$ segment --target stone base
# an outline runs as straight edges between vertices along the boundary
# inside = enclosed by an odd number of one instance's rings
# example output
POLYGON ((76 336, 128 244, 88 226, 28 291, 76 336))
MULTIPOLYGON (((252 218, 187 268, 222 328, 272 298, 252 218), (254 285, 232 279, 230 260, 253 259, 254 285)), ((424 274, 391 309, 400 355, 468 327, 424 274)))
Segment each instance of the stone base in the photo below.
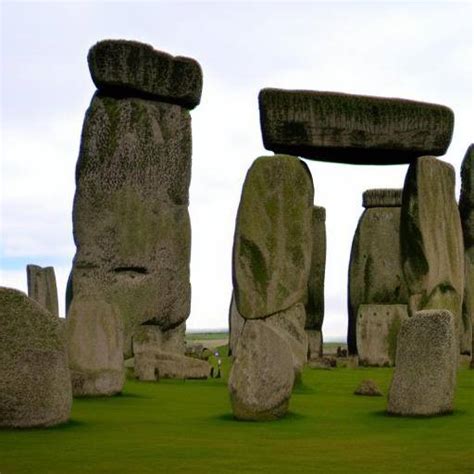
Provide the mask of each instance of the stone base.
POLYGON ((308 360, 313 360, 321 358, 323 355, 323 344, 322 333, 320 330, 316 330, 306 329, 305 331, 307 336, 308 344, 308 360))
POLYGON ((357 347, 360 365, 367 366, 393 366, 395 362, 395 358, 397 343, 397 338, 401 323, 408 318, 407 305, 361 304, 359 308, 357 316, 357 347))
POLYGON ((111 396, 121 393, 124 382, 124 371, 109 370, 105 370, 92 373, 87 373, 71 370, 71 378, 73 394, 74 397, 93 396, 111 396))

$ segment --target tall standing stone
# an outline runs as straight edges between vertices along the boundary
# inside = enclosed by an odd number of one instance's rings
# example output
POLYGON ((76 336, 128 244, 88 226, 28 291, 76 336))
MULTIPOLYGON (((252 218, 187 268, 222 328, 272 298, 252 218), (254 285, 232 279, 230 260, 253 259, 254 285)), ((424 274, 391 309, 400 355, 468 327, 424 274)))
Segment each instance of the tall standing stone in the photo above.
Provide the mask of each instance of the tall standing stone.
POLYGON ((277 153, 286 153, 316 160, 356 164, 376 164, 380 165, 408 163, 423 155, 444 155, 450 143, 454 125, 454 115, 451 109, 445 106, 401 99, 355 95, 342 93, 300 90, 287 90, 267 88, 260 91, 259 97, 260 119, 264 147, 277 153))
POLYGON ((75 298, 101 300, 112 306, 123 320, 125 355, 132 355, 131 341, 135 328, 144 323, 157 325, 163 333, 172 331, 187 319, 190 309, 190 288, 189 273, 191 234, 188 206, 191 171, 191 118, 188 110, 199 103, 202 87, 202 73, 199 65, 194 59, 177 57, 153 50, 150 46, 130 41, 104 41, 96 44, 89 52, 88 61, 92 77, 99 90, 95 94, 85 117, 76 172, 76 189, 73 212, 73 230, 77 251, 74 258, 70 288, 73 303, 75 298))
POLYGON ((258 420, 278 418, 286 413, 293 384, 301 372, 307 356, 307 339, 304 329, 306 318, 304 304, 307 298, 308 282, 313 246, 313 232, 312 219, 314 190, 311 176, 305 164, 295 157, 277 155, 258 158, 249 170, 244 184, 237 217, 234 241, 233 266, 234 295, 237 311, 245 320, 236 348, 235 357, 229 380, 229 387, 234 414, 237 418, 258 420))
MULTIPOLYGON (((461 345, 461 353, 474 355, 474 336, 473 332, 474 320, 474 144, 471 144, 467 151, 461 166, 461 191, 459 205, 463 234, 465 261, 465 281, 462 312, 463 334, 461 345)), ((470 366, 474 367, 472 361, 470 366)))
POLYGON ((453 411, 454 394, 456 381, 457 359, 458 346, 453 314, 448 311, 444 310, 426 310, 418 312, 413 316, 403 322, 400 330, 396 358, 396 364, 390 388, 388 399, 388 413, 407 416, 432 415, 447 413, 453 411))
POLYGON ((54 315, 59 317, 58 301, 58 297, 55 273, 53 267, 42 267, 30 264, 26 267, 27 275, 28 296, 36 301, 44 307, 54 315))
POLYGON ((50 426, 65 422, 69 419, 72 403, 71 383, 68 365, 66 344, 62 326, 59 319, 41 305, 21 292, 10 288, 0 288, 0 427, 27 428, 31 427, 50 426))
POLYGON ((235 300, 234 294, 232 294, 231 301, 229 309, 229 355, 235 357, 237 353, 237 349, 238 341, 242 332, 245 320, 238 311, 235 300))
POLYGON ((357 316, 360 304, 384 304, 391 305, 408 304, 408 295, 401 263, 400 236, 400 222, 402 190, 398 189, 372 189, 364 192, 363 197, 364 210, 357 226, 352 245, 349 269, 348 313, 349 317, 348 332, 348 347, 351 354, 358 354, 357 327, 357 316))
POLYGON ((400 232, 402 263, 403 271, 409 294, 409 313, 413 314, 420 309, 447 309, 454 315, 459 346, 462 338, 462 302, 464 287, 464 250, 460 217, 454 193, 455 189, 455 174, 452 166, 434 157, 421 157, 409 167, 403 191, 400 232))
POLYGON ((322 357, 322 327, 324 316, 324 288, 326 257, 326 228, 325 224, 326 216, 326 211, 324 207, 314 206, 312 218, 313 226, 313 241, 311 265, 308 283, 308 297, 306 305, 306 319, 305 328, 308 339, 308 355, 309 359, 322 357))

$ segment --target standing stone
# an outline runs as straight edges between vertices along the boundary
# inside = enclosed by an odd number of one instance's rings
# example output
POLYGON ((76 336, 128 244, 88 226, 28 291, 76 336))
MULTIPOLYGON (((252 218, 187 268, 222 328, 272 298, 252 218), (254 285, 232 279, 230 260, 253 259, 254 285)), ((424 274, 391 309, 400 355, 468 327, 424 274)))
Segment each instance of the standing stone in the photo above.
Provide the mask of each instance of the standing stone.
POLYGON ((313 238, 312 255, 310 271, 308 283, 308 299, 306 305, 306 320, 305 327, 308 340, 308 358, 313 359, 322 357, 322 327, 324 316, 324 287, 326 256, 326 229, 325 225, 326 211, 324 207, 314 206, 312 215, 313 231, 313 238))
POLYGON ((388 413, 409 416, 423 415, 428 416, 451 412, 453 408, 454 393, 456 381, 457 359, 458 346, 454 318, 451 312, 444 310, 426 310, 418 312, 412 317, 403 322, 400 330, 396 358, 396 364, 388 398, 388 413))
POLYGON ((243 330, 238 342, 238 355, 234 362, 229 379, 229 389, 233 413, 236 419, 257 421, 268 420, 273 420, 284 416, 287 412, 294 382, 294 369, 292 352, 285 339, 280 336, 271 326, 260 320, 246 320, 243 330))
POLYGON ((41 305, 21 292, 10 288, 0 288, 0 427, 24 428, 50 426, 65 422, 69 419, 72 403, 72 395, 65 340, 59 318, 55 317, 41 305))
POLYGON ((70 289, 73 298, 98 295, 117 310, 124 322, 124 352, 129 357, 132 351, 131 340, 135 328, 144 323, 157 325, 164 332, 183 323, 189 315, 191 297, 189 275, 191 233, 188 207, 191 170, 191 117, 186 107, 198 105, 201 91, 202 75, 199 65, 191 59, 177 58, 153 50, 150 46, 128 41, 104 41, 91 48, 88 59, 92 77, 100 89, 93 98, 85 118, 76 173, 76 189, 73 212, 73 230, 77 251, 74 259, 70 289))
POLYGON ((231 302, 229 310, 229 356, 235 357, 237 354, 237 347, 239 338, 243 329, 244 324, 245 320, 239 313, 235 302, 235 298, 233 292, 232 295, 231 302))
POLYGON ((298 158, 282 155, 259 157, 253 164, 247 174, 243 189, 237 216, 234 241, 233 270, 234 292, 239 313, 246 319, 258 319, 286 309, 299 302, 305 301, 307 294, 307 284, 311 262, 312 246, 312 212, 314 191, 311 175, 306 165, 298 158))
POLYGON ((349 317, 348 332, 348 345, 349 353, 353 355, 358 354, 357 327, 357 317, 359 306, 363 304, 408 304, 408 293, 404 280, 401 262, 400 237, 400 222, 402 190, 396 189, 371 189, 363 193, 363 205, 365 209, 359 221, 354 237, 352 245, 349 269, 348 312, 349 317))
POLYGON ((53 267, 47 267, 43 268, 39 266, 29 264, 31 265, 27 265, 27 276, 28 296, 36 301, 44 307, 54 315, 59 317, 58 298, 55 273, 53 267))
MULTIPOLYGON (((459 205, 464 243, 465 265, 465 282, 463 299, 462 314, 463 335, 461 343, 461 353, 474 355, 474 336, 473 332, 474 320, 474 144, 471 144, 467 151, 461 166, 461 191, 459 205)), ((473 363, 471 358, 471 367, 474 367, 473 363)))
POLYGON ((357 320, 357 342, 359 361, 359 365, 372 366, 393 366, 395 362, 396 351, 398 335, 402 322, 408 318, 407 306, 403 305, 363 304, 359 306, 357 320))
POLYGON ((123 323, 120 314, 115 307, 98 297, 94 299, 89 296, 87 298, 75 297, 72 302, 66 323, 68 340, 69 364, 71 375, 74 396, 110 396, 121 392, 124 384, 123 345, 123 323))
POLYGON ((451 140, 454 124, 454 115, 451 109, 440 105, 393 98, 373 97, 332 92, 274 89, 268 88, 260 91, 259 98, 260 118, 264 147, 277 153, 286 153, 316 160, 358 164, 377 164, 382 165, 408 163, 423 155, 442 155, 446 152, 451 140))
POLYGON ((454 315, 459 346, 462 338, 462 300, 464 288, 464 250, 460 217, 454 193, 455 189, 455 174, 452 166, 434 157, 421 157, 409 167, 404 186, 400 231, 402 262, 403 271, 409 294, 409 313, 413 314, 420 309, 447 309, 454 315))

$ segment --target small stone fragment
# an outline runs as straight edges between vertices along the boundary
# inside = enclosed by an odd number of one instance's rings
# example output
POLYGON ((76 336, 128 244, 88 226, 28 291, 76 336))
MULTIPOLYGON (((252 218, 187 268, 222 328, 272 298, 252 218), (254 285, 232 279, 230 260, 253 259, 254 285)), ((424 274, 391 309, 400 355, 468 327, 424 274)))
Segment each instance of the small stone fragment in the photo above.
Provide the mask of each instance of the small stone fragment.
POLYGON ((387 412, 405 416, 415 416, 420 415, 429 416, 451 412, 453 407, 458 355, 457 335, 453 315, 448 310, 422 310, 403 322, 399 334, 395 368, 389 392, 387 412))
POLYGON ((53 267, 47 267, 43 268, 39 266, 29 264, 26 269, 27 275, 28 296, 36 301, 57 317, 59 318, 58 297, 55 273, 53 267))
POLYGON ((159 101, 173 103, 191 109, 195 107, 200 103, 203 81, 201 68, 198 62, 191 58, 183 57, 174 57, 167 53, 154 50, 152 46, 134 41, 122 40, 104 40, 95 44, 90 50, 88 56, 88 62, 91 75, 96 87, 101 91, 111 95, 132 97, 137 96, 159 101))
POLYGON ((377 164, 382 165, 408 163, 423 155, 441 155, 445 154, 452 138, 454 123, 454 115, 451 109, 445 106, 402 99, 375 97, 330 92, 272 89, 268 88, 260 91, 259 98, 260 118, 264 147, 277 153, 285 153, 315 160, 359 164, 377 164))
POLYGON ((239 339, 237 356, 234 361, 229 378, 228 384, 234 417, 241 420, 251 420, 256 421, 273 420, 283 417, 287 412, 294 382, 294 364, 291 349, 288 344, 271 326, 260 320, 247 320, 239 339))
POLYGON ((398 334, 402 322, 408 318, 407 305, 369 305, 361 304, 359 308, 357 320, 357 342, 359 361, 360 365, 369 366, 394 366, 395 360, 398 334))
POLYGON ((69 359, 74 396, 110 396, 121 392, 124 384, 123 341, 123 322, 120 314, 114 306, 97 297, 82 297, 74 297, 70 307, 67 320, 67 328, 69 359))
POLYGON ((41 305, 21 292, 13 289, 0 287, 0 427, 21 428, 42 427, 51 426, 66 422, 70 416, 72 401, 71 383, 67 359, 67 349, 62 326, 58 317, 54 316, 41 305))
POLYGON ((368 379, 361 381, 361 382, 358 387, 354 392, 355 395, 370 396, 383 396, 383 394, 380 390, 377 385, 373 380, 368 379))

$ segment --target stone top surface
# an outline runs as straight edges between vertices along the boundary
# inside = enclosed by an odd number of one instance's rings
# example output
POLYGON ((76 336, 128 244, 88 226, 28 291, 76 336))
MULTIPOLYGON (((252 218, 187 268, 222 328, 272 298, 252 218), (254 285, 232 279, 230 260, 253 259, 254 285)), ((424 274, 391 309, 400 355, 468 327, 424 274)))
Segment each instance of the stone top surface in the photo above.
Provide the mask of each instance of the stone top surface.
POLYGON ((364 208, 381 207, 400 207, 402 203, 402 189, 369 189, 364 192, 362 199, 364 208))
POLYGON ((201 67, 197 61, 191 58, 177 56, 175 57, 167 53, 153 49, 151 45, 127 40, 104 40, 97 43, 88 51, 88 63, 93 82, 100 91, 107 94, 121 96, 137 96, 177 104, 189 109, 196 107, 200 103, 203 79, 201 67))
POLYGON ((454 123, 454 113, 446 106, 403 99, 365 96, 341 93, 300 90, 287 90, 267 88, 260 91, 259 98, 260 118, 264 147, 277 153, 286 153, 316 160, 355 164, 376 164, 383 165, 409 163, 423 155, 441 155, 445 154, 452 138, 454 123))

